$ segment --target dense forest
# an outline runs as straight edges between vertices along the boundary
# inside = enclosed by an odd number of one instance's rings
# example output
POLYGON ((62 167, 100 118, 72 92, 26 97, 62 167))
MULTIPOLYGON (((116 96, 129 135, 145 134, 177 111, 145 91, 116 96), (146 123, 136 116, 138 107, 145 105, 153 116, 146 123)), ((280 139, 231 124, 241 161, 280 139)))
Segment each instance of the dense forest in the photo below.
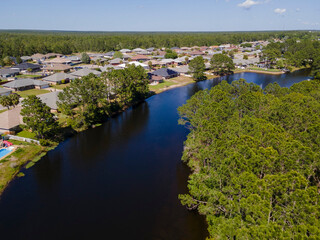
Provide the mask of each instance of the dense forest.
POLYGON ((304 81, 294 85, 289 89, 280 87, 277 83, 269 84, 263 91, 259 86, 241 79, 230 84, 225 81, 211 89, 198 92, 179 109, 180 117, 180 123, 186 125, 190 130, 185 146, 183 159, 193 170, 188 183, 189 194, 180 195, 181 202, 190 209, 196 209, 206 216, 210 238, 217 239, 318 239, 320 235, 320 196, 319 192, 320 182, 320 84, 319 80, 304 81))
POLYGON ((317 39, 320 32, 298 31, 252 32, 190 32, 186 33, 174 32, 106 32, 75 32, 31 31, 8 31, 2 30, 0 33, 0 59, 9 56, 17 57, 18 56, 31 55, 35 53, 47 53, 52 52, 64 54, 70 54, 76 52, 84 52, 89 51, 100 52, 104 52, 126 48, 132 49, 140 47, 143 48, 154 47, 158 48, 165 47, 172 47, 214 45, 229 43, 237 44, 248 41, 265 40, 277 38, 278 39, 317 39))

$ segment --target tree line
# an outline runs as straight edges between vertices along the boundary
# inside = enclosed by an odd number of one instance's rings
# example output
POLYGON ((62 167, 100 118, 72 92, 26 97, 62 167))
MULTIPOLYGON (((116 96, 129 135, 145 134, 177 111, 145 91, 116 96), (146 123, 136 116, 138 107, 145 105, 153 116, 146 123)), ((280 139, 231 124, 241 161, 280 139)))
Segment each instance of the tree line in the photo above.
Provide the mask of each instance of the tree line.
POLYGON ((179 109, 180 118, 179 122, 190 129, 182 159, 190 166, 193 171, 188 182, 189 194, 180 195, 181 203, 191 209, 197 209, 199 213, 206 216, 210 238, 216 239, 317 239, 320 235, 320 196, 319 192, 320 180, 320 84, 319 80, 304 81, 294 85, 290 88, 281 88, 277 83, 269 84, 263 91, 259 86, 242 79, 229 84, 225 81, 211 89, 198 92, 179 109))
POLYGON ((59 100, 57 104, 62 116, 65 120, 59 123, 57 118, 54 114, 50 112, 50 108, 45 104, 36 96, 29 96, 22 101, 22 109, 21 113, 25 127, 35 133, 38 139, 47 139, 57 141, 62 133, 62 128, 70 128, 74 130, 83 130, 95 124, 100 123, 105 120, 113 114, 129 106, 145 99, 149 94, 149 89, 148 85, 149 81, 145 70, 140 66, 129 65, 127 69, 113 70, 109 72, 105 72, 99 77, 93 74, 80 78, 74 80, 58 94, 59 100))
POLYGON ((16 57, 41 53, 43 54, 52 52, 64 54, 69 54, 90 51, 99 52, 116 51, 125 48, 133 49, 138 47, 143 48, 154 47, 159 48, 166 47, 164 48, 188 46, 218 45, 226 43, 239 44, 243 42, 250 41, 278 39, 284 39, 288 38, 293 39, 315 39, 319 37, 319 32, 297 31, 254 32, 196 32, 192 33, 168 32, 149 32, 145 33, 137 32, 70 32, 30 31, 16 31, 2 30, 0 33, 0 60, 8 56, 16 57))

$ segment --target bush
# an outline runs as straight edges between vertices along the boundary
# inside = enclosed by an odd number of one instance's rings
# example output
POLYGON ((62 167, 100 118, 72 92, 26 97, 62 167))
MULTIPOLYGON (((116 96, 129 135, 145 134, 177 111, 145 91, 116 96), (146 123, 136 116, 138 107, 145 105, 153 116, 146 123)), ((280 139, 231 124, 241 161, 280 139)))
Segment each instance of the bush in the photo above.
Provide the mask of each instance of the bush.
POLYGON ((50 141, 45 139, 40 139, 39 141, 41 146, 50 146, 50 141))

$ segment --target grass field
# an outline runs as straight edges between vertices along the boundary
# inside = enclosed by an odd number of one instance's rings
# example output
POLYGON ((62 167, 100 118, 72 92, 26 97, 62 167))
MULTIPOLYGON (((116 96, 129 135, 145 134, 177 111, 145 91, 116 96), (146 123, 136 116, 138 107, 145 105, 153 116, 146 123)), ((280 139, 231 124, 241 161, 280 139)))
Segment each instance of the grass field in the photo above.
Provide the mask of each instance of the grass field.
POLYGON ((31 95, 38 95, 50 92, 50 91, 42 89, 31 89, 29 90, 17 92, 20 96, 24 98, 31 95))
POLYGON ((276 69, 267 69, 255 67, 250 67, 247 69, 252 70, 258 71, 273 72, 282 72, 282 70, 276 69))
POLYGON ((14 77, 19 78, 30 78, 41 77, 41 75, 17 75, 14 77))
POLYGON ((37 157, 41 156, 46 153, 46 148, 38 145, 14 140, 9 140, 18 148, 12 154, 8 156, 1 160, 0 161, 0 194, 4 189, 5 187, 13 178, 20 170, 23 165, 30 161, 35 161, 37 157))
POLYGON ((61 90, 71 85, 69 84, 71 83, 66 83, 68 84, 53 85, 51 86, 52 88, 61 90))
POLYGON ((184 76, 180 76, 178 77, 173 78, 169 79, 163 81, 165 82, 155 85, 149 85, 150 92, 151 91, 152 91, 156 93, 159 93, 164 91, 169 88, 169 87, 174 85, 179 86, 181 86, 194 82, 192 78, 184 76))
POLYGON ((17 135, 16 133, 17 136, 27 138, 36 139, 36 135, 34 133, 27 131, 23 131, 19 132, 17 135))

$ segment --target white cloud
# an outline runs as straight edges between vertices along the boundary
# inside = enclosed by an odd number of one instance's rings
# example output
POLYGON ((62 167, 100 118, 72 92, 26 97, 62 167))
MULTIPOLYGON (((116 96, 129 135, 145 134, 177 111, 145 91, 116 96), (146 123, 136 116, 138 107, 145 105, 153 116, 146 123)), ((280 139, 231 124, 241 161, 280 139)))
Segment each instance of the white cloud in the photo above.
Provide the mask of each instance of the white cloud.
POLYGON ((260 4, 258 1, 250 0, 246 0, 242 3, 238 4, 239 7, 242 7, 248 9, 255 5, 260 4))
POLYGON ((283 9, 277 8, 273 11, 276 13, 280 15, 286 12, 286 9, 283 9))

